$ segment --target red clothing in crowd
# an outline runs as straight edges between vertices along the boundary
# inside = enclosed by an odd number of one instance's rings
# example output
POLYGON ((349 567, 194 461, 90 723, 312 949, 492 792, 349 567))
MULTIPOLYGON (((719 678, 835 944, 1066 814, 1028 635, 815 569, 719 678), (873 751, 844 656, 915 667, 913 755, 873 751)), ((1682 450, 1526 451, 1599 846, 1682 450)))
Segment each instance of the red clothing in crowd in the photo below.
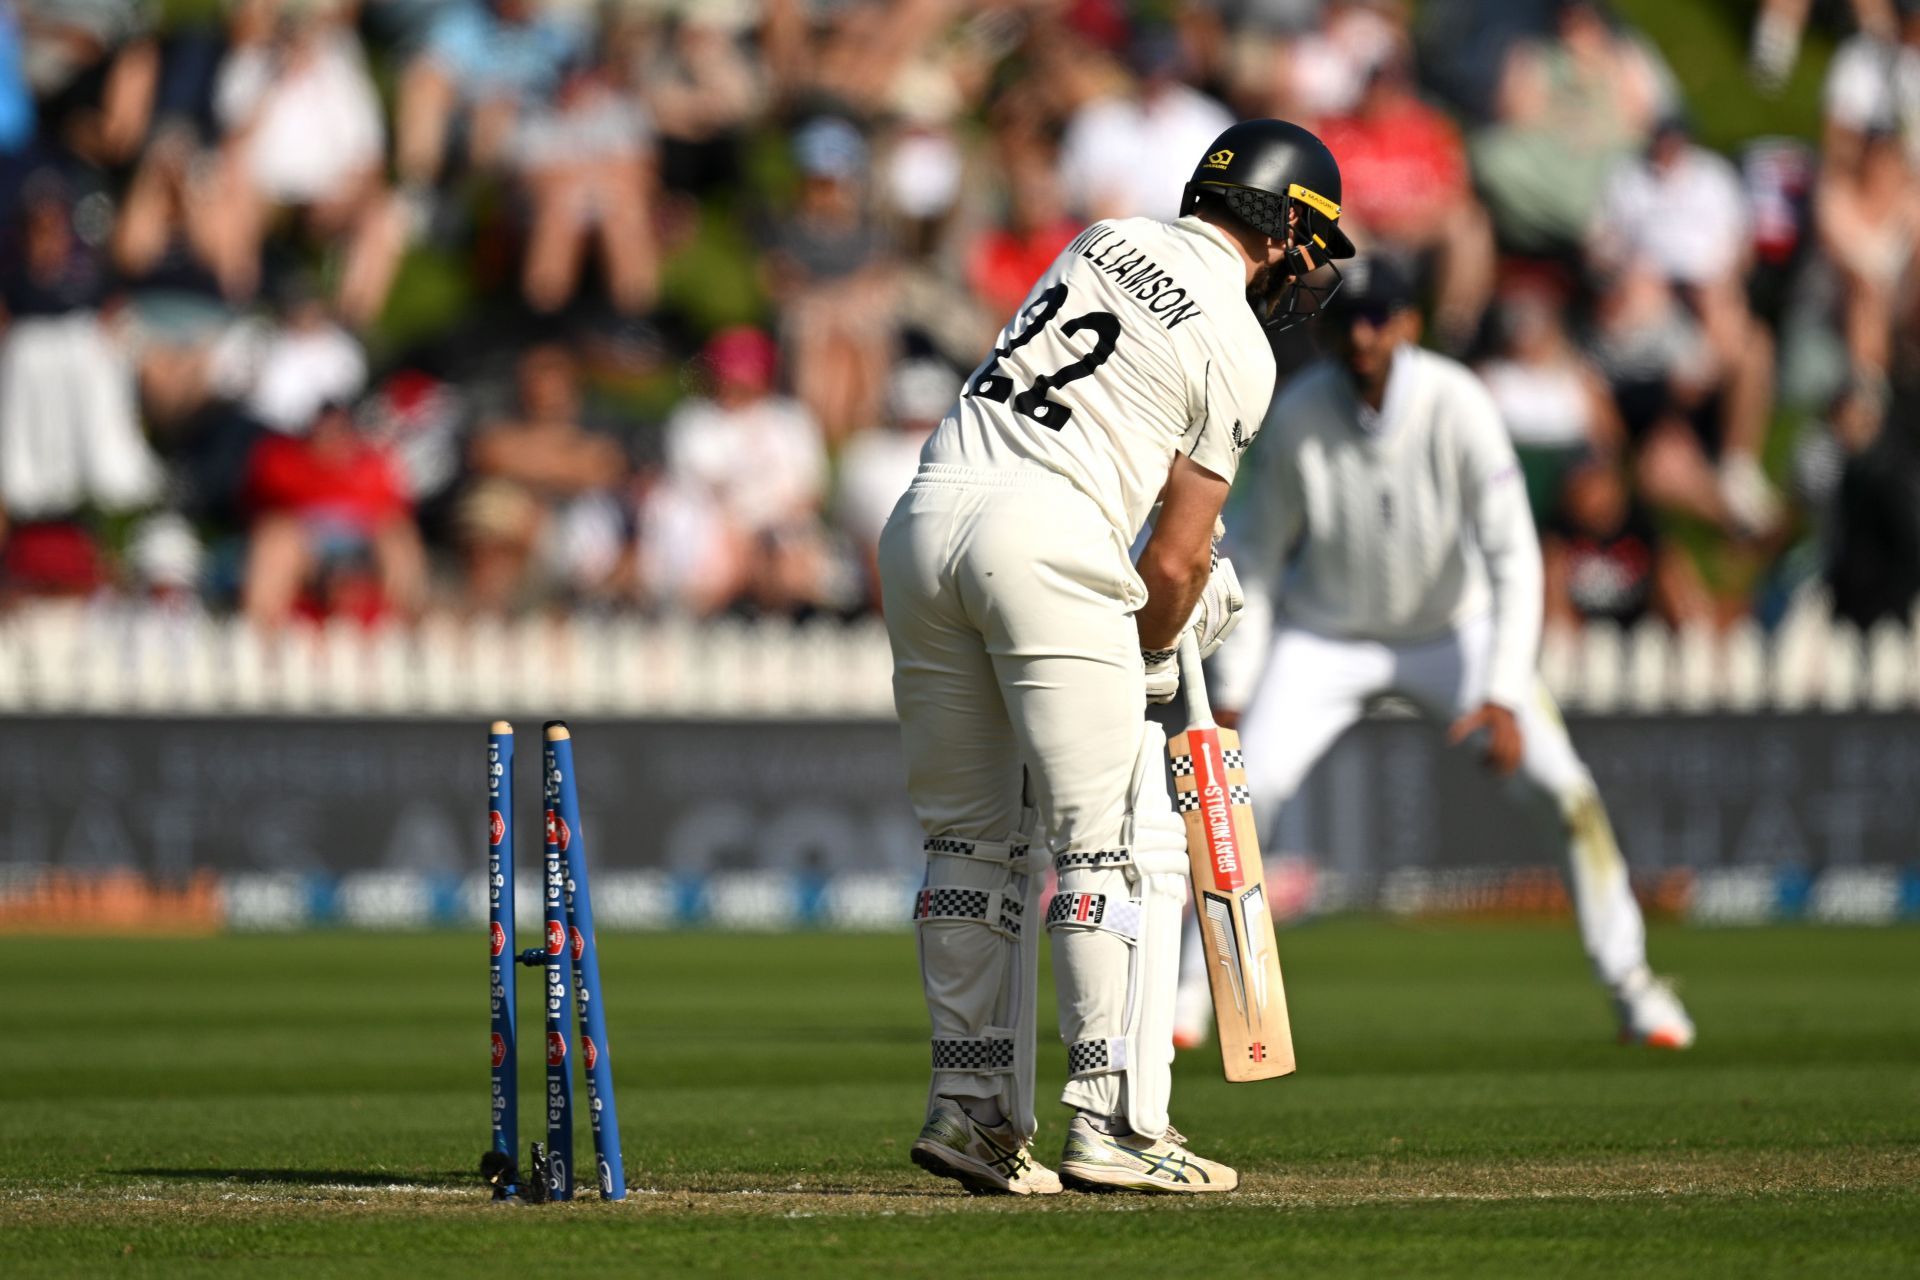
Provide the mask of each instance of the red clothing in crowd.
POLYGON ((410 504, 393 461, 385 451, 354 438, 321 440, 272 435, 262 440, 250 456, 247 495, 256 514, 284 514, 338 525, 370 537, 392 520, 409 514, 410 504))
POLYGON ((1021 305, 1035 280, 1042 276, 1081 227, 1066 218, 1050 225, 1023 233, 1003 228, 984 233, 975 243, 968 265, 969 285, 995 318, 1009 316, 1021 305))
POLYGON ((1361 115, 1322 121, 1317 130, 1339 164, 1343 189, 1342 214, 1383 238, 1393 239, 1429 219, 1435 207, 1451 205, 1467 187, 1467 161, 1456 129, 1444 115, 1409 94, 1361 115))

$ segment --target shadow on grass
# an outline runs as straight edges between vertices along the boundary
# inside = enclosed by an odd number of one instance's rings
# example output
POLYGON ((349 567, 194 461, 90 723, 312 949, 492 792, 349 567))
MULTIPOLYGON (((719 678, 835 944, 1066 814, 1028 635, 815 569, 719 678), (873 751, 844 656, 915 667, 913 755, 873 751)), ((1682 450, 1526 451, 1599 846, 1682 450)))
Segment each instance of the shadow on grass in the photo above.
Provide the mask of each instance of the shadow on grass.
POLYGON ((220 1181, 248 1184, 294 1186, 335 1186, 374 1189, 392 1186, 429 1187, 474 1187, 480 1183, 476 1175, 465 1172, 444 1172, 410 1175, 372 1170, 350 1170, 267 1168, 168 1168, 148 1167, 105 1171, 119 1176, 220 1181))

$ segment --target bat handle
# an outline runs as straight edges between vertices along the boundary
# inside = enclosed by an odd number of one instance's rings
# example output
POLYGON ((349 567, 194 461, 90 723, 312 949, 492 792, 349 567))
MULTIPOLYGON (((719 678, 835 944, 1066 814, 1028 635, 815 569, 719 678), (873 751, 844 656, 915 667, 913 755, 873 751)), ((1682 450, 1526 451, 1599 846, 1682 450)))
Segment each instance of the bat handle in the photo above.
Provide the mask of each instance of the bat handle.
POLYGON ((1188 728, 1207 728, 1216 727, 1206 688, 1198 640, 1190 628, 1181 636, 1178 646, 1178 658, 1181 688, 1186 700, 1188 728))

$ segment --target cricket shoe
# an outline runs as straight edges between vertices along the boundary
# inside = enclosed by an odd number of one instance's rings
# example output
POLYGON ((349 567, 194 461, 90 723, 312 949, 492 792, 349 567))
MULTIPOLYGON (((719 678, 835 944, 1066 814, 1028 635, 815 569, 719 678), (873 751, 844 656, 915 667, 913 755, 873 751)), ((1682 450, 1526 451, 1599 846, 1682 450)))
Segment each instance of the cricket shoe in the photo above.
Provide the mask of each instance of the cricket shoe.
POLYGON ((1689 1048, 1695 1040, 1695 1027, 1670 984, 1643 969, 1615 988, 1614 1001, 1620 1025, 1620 1041, 1627 1044, 1640 1044, 1655 1048, 1678 1050, 1689 1048))
POLYGON ((914 1163, 931 1174, 957 1181, 971 1194, 1048 1195, 1062 1191, 1061 1180, 1053 1171, 1033 1161, 1028 1143, 1010 1124, 984 1125, 970 1117, 957 1100, 942 1096, 936 1097, 923 1127, 909 1154, 914 1163))
POLYGON ((1206 982, 1190 983, 1182 981, 1176 992, 1172 1038, 1176 1050, 1192 1050, 1205 1045, 1212 1027, 1213 1011, 1211 994, 1206 982))
POLYGON ((1185 1138, 1170 1125, 1160 1138, 1151 1138, 1128 1130, 1108 1134, 1083 1112, 1070 1123, 1059 1172, 1064 1183, 1077 1190, 1094 1192, 1133 1191, 1146 1193, 1189 1194, 1233 1191, 1239 1182, 1236 1170, 1195 1155, 1184 1147, 1185 1138))

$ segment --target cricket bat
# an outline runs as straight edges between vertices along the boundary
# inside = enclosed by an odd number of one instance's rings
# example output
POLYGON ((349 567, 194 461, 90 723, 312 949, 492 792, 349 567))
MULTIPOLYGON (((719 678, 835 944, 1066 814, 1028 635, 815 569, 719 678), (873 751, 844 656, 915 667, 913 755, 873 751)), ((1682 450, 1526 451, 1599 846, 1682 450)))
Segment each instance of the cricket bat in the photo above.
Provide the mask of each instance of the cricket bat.
POLYGON ((1225 1078, 1232 1083, 1272 1078, 1292 1073, 1296 1065, 1276 942, 1238 734, 1215 724, 1205 686, 1197 640, 1188 633, 1179 646, 1180 677, 1188 714, 1188 729, 1168 742, 1176 806, 1186 820, 1194 900, 1205 955, 1225 1078))

